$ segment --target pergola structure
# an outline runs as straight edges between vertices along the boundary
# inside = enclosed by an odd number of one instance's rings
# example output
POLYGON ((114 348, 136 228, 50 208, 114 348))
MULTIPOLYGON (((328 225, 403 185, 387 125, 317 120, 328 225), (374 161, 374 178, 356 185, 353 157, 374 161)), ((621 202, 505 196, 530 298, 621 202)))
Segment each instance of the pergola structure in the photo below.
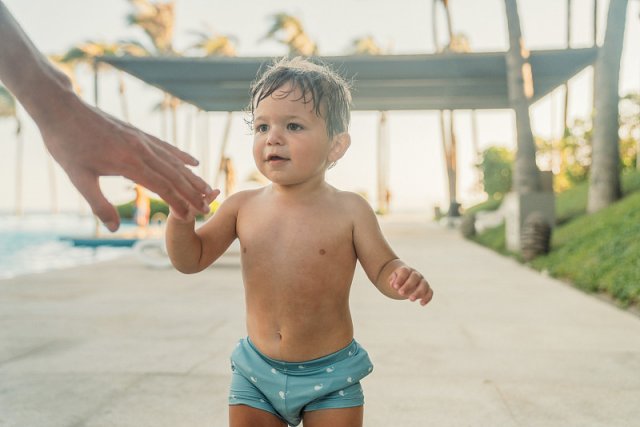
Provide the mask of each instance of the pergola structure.
MULTIPOLYGON (((445 53, 414 55, 339 56, 320 57, 353 83, 353 109, 375 111, 412 110, 451 110, 510 109, 507 62, 507 52, 486 52, 482 53, 445 53)), ((274 60, 269 57, 103 57, 99 60, 122 70, 172 95, 205 111, 233 112, 246 110, 249 99, 249 89, 259 70, 274 60)), ((598 47, 591 48, 531 51, 527 60, 531 66, 534 90, 529 102, 533 103, 548 94, 595 61, 598 54, 598 47)), ((388 180, 386 168, 381 162, 391 148, 386 138, 378 137, 378 204, 384 206, 388 180)), ((386 134, 379 128, 379 135, 386 134)), ((226 141, 222 141, 223 152, 226 141)))
MULTIPOLYGON (((325 62, 331 64, 347 78, 353 80, 353 98, 354 110, 392 111, 401 110, 508 109, 509 105, 507 81, 506 52, 488 52, 484 53, 446 53, 418 55, 338 56, 320 58, 325 62)), ((205 111, 243 111, 247 105, 249 87, 261 67, 273 60, 267 57, 211 57, 203 58, 181 57, 101 57, 100 61, 110 64, 172 95, 205 111)), ((529 59, 532 69, 534 88, 533 103, 543 97, 595 61, 598 48, 531 51, 529 59)))

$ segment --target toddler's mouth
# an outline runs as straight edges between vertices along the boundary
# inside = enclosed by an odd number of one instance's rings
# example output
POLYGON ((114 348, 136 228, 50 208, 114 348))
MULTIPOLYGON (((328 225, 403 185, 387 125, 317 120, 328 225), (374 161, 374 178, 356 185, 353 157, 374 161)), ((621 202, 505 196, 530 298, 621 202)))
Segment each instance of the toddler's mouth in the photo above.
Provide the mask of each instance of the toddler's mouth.
POLYGON ((276 155, 270 155, 267 157, 267 161, 282 161, 289 160, 289 159, 276 155))

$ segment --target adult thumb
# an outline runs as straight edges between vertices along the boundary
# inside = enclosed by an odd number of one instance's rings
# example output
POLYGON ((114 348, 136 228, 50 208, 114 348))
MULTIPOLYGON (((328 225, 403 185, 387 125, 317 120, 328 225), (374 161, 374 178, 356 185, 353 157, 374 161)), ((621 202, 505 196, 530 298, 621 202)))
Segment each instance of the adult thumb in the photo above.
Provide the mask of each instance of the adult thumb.
POLYGON ((100 189, 98 177, 88 174, 84 175, 70 176, 71 181, 89 204, 93 212, 105 225, 111 232, 115 232, 119 228, 120 220, 117 210, 106 198, 100 189))

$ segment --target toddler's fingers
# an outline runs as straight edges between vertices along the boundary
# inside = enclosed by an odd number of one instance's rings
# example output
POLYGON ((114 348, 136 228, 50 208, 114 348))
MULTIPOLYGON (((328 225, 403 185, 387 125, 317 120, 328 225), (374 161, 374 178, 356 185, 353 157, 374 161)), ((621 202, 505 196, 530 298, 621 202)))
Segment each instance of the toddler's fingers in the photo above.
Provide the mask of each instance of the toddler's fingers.
POLYGON ((401 295, 406 296, 411 295, 419 284, 422 279, 423 281, 422 275, 414 270, 415 271, 411 271, 408 277, 402 286, 397 290, 401 295))
POLYGON ((413 293, 409 296, 410 301, 415 301, 424 298, 430 289, 428 284, 424 278, 421 278, 413 293))
POLYGON ((423 306, 425 306, 427 304, 432 300, 433 296, 433 290, 429 287, 426 295, 420 300, 420 304, 423 306))
POLYGON ((408 267, 403 266, 396 269, 392 274, 391 286, 395 289, 398 290, 405 284, 406 280, 410 277, 411 271, 408 267))

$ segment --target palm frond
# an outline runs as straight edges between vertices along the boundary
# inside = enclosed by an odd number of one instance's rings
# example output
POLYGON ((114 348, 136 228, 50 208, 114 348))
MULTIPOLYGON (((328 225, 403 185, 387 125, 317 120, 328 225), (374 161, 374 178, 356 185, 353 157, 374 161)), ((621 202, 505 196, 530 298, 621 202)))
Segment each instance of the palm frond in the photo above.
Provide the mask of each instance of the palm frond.
POLYGON ((197 41, 188 47, 187 50, 193 50, 206 56, 228 56, 226 57, 236 56, 236 49, 235 47, 238 42, 238 38, 232 35, 228 35, 220 34, 216 32, 207 25, 204 30, 193 30, 188 32, 197 37, 197 41))
POLYGON ((362 37, 354 39, 351 45, 350 54, 357 55, 379 55, 384 54, 384 51, 370 34, 362 37))
POLYGON ((129 0, 135 10, 126 16, 129 24, 138 26, 145 32, 156 49, 161 54, 175 54, 172 46, 175 23, 175 1, 157 2, 152 2, 148 0, 129 0))
POLYGON ((317 44, 313 42, 306 32, 300 20, 294 16, 283 13, 279 13, 271 16, 273 24, 268 32, 261 40, 272 39, 289 47, 289 55, 294 55, 311 56, 317 54, 318 50, 317 44))

